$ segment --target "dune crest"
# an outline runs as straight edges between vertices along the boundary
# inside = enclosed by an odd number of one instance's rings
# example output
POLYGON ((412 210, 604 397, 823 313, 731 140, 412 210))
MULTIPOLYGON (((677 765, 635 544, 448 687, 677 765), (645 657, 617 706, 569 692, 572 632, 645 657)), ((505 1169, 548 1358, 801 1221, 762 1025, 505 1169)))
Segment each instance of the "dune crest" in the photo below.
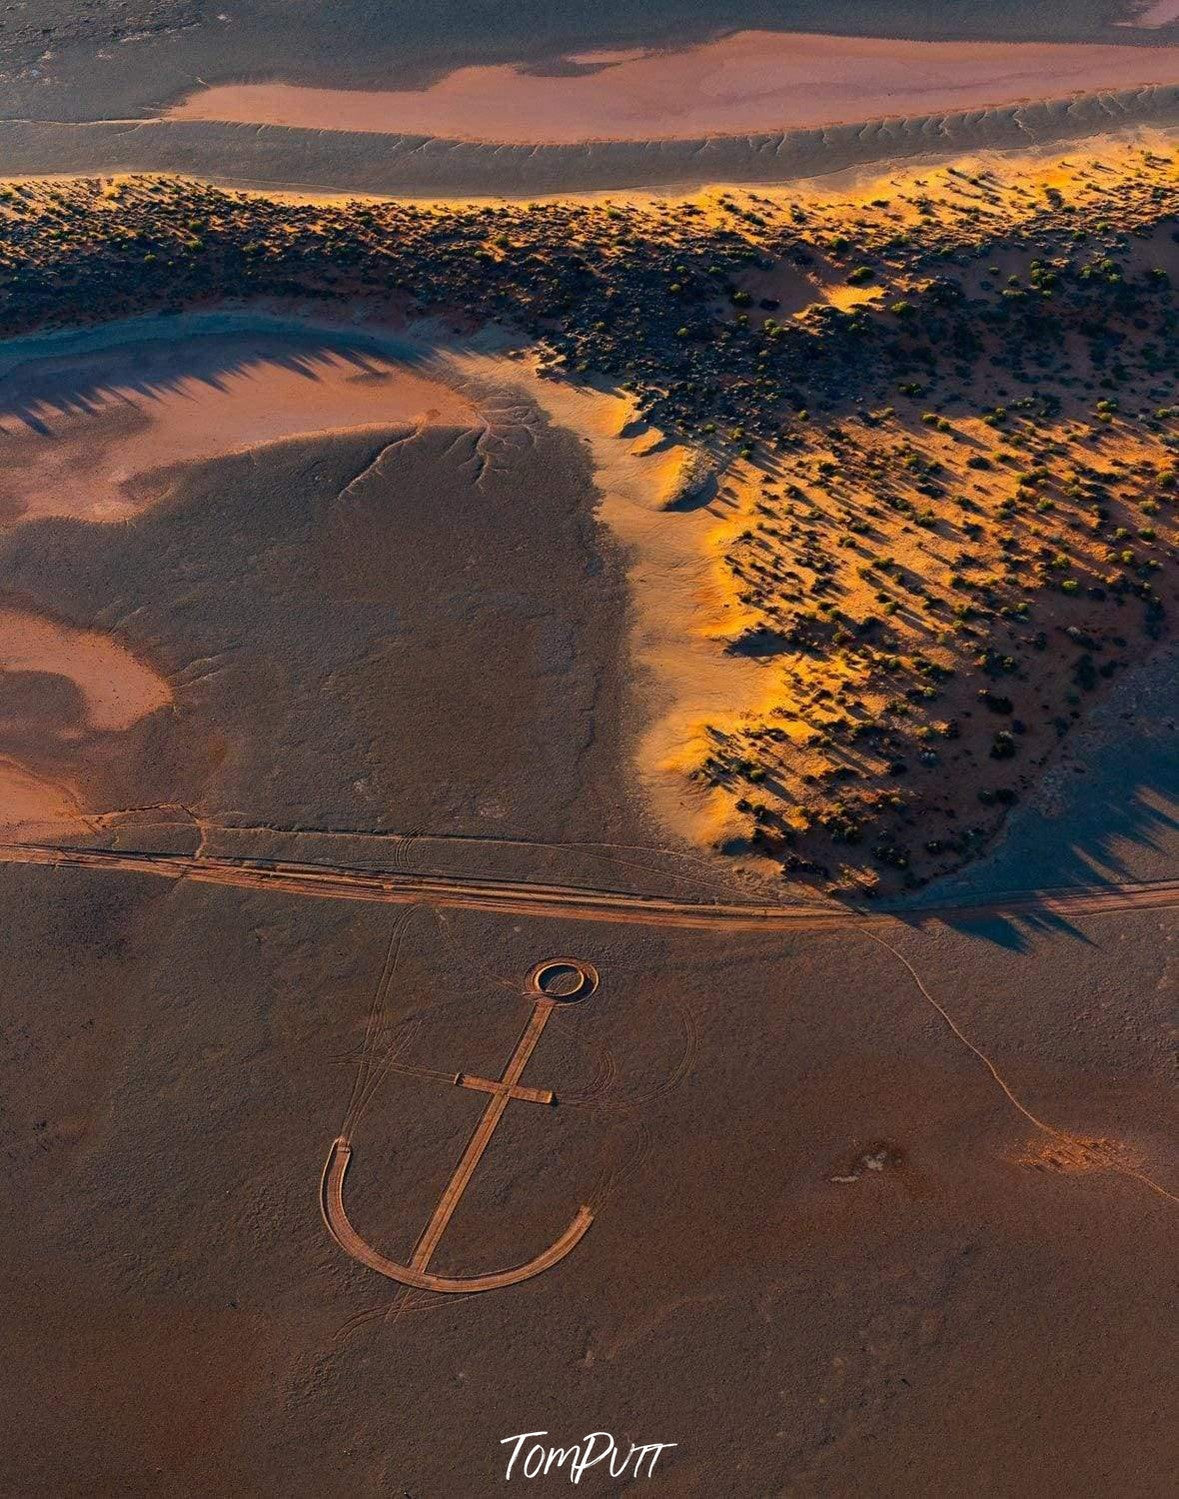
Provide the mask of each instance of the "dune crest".
POLYGON ((574 432, 586 446, 600 496, 599 517, 626 554, 632 611, 630 655, 643 686, 644 720, 634 751, 634 762, 654 814, 662 824, 701 844, 713 841, 733 818, 728 798, 690 783, 683 772, 697 755, 705 724, 759 709, 767 689, 767 675, 758 663, 728 654, 727 647, 750 620, 717 562, 728 539, 745 524, 744 511, 727 500, 716 504, 717 473, 703 452, 668 438, 636 416, 634 403, 625 395, 538 377, 530 365, 470 354, 455 361, 458 369, 471 376, 521 388, 555 424, 574 432))

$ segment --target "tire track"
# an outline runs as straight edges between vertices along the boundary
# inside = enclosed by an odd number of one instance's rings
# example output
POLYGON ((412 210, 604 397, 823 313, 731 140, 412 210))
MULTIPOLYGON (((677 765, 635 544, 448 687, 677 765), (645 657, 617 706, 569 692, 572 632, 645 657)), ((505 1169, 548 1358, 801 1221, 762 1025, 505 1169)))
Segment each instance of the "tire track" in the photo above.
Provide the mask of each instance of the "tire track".
POLYGON ((1064 889, 1042 889, 957 904, 867 909, 835 905, 681 901, 636 892, 485 878, 463 879, 270 860, 184 855, 64 846, 0 844, 0 864, 101 870, 292 895, 447 909, 472 909, 507 914, 698 930, 753 931, 779 927, 797 931, 908 926, 992 916, 1038 915, 1065 918, 1127 910, 1179 908, 1179 879, 1064 889))

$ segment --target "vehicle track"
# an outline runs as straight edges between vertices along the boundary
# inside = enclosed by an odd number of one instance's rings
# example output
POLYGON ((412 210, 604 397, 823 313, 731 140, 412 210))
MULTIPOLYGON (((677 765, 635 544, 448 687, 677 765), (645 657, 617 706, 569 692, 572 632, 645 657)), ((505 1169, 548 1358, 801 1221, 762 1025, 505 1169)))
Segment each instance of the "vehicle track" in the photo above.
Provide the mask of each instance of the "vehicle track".
POLYGON ((466 879, 283 861, 50 845, 0 844, 0 863, 62 868, 77 867, 313 897, 461 909, 673 928, 755 930, 778 926, 792 930, 909 925, 993 915, 1039 914, 1067 918, 1112 911, 1179 907, 1179 879, 1019 892, 991 899, 939 905, 868 909, 820 903, 773 904, 678 900, 636 892, 484 878, 466 879))

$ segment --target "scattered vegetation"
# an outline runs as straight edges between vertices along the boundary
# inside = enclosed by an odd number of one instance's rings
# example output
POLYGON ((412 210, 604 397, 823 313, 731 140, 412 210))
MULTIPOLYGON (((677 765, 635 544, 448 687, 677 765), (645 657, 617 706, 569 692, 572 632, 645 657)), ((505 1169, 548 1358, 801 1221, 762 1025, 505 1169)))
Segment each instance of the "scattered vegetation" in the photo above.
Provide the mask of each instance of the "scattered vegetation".
POLYGON ((396 202, 292 203, 159 178, 0 185, 0 331, 7 333, 147 310, 176 311, 224 296, 346 300, 468 327, 498 321, 531 339, 544 374, 604 378, 630 393, 640 417, 703 448, 728 472, 716 503, 741 515, 719 563, 736 621, 728 649, 757 659, 773 685, 762 705, 706 727, 694 777, 729 803, 742 835, 727 845, 778 860, 786 874, 864 890, 917 882, 962 862, 983 846, 1092 698, 1164 633, 1174 601, 1178 482, 1174 277, 1179 274, 1175 161, 1138 147, 1116 161, 1059 163, 1050 181, 953 167, 890 183, 887 194, 850 198, 723 192, 692 200, 427 207, 396 202))

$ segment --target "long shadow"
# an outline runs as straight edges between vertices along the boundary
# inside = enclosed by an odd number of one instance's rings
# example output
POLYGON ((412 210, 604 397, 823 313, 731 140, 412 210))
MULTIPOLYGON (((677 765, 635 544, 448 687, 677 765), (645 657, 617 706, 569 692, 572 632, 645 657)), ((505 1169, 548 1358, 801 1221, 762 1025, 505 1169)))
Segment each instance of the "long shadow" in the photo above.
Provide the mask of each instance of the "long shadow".
MULTIPOLYGON (((1179 757, 1163 720, 1179 716, 1179 691, 1172 672, 1159 695, 1156 730, 1129 741, 1124 737, 1087 754, 1092 768, 1067 789, 1063 815, 1051 819, 1029 807, 1013 812, 1001 844, 981 863, 928 889, 898 914, 919 924, 932 908, 1019 893, 1144 879, 1143 866, 1161 867, 1170 851, 1179 846, 1179 757)), ((0 374, 0 417, 13 416, 51 437, 48 417, 92 414, 116 401, 155 400, 189 392, 194 381, 223 393, 231 377, 268 367, 285 369, 313 382, 339 361, 348 362, 361 380, 388 369, 394 342, 309 328, 299 333, 260 317, 253 327, 227 325, 196 332, 191 318, 173 332, 169 319, 145 321, 132 343, 64 348, 46 339, 40 351, 29 341, 28 362, 0 374), (40 367, 35 362, 39 351, 50 358, 40 367)), ((962 931, 1015 951, 1025 949, 1036 931, 1063 932, 1085 942, 1084 933, 1056 913, 1027 911, 1010 916, 966 911, 938 919, 962 931)), ((778 655, 781 641, 769 627, 738 646, 736 653, 756 657, 778 655)), ((766 470, 788 472, 788 465, 771 459, 766 470)), ((714 486, 701 503, 715 502, 714 486)), ((905 604, 902 616, 918 619, 905 604)), ((683 500, 675 508, 693 508, 683 500)))
MULTIPOLYGON (((53 437, 53 417, 95 416, 117 403, 134 404, 189 393, 194 382, 215 392, 227 393, 229 378, 267 369, 283 369, 316 383, 333 365, 348 364, 360 378, 385 374, 394 355, 380 352, 377 342, 308 328, 305 333, 287 332, 260 321, 256 328, 230 326, 206 331, 178 328, 174 335, 145 322, 132 342, 57 347, 50 339, 40 351, 30 342, 28 359, 0 374, 0 419, 15 418, 38 435, 53 437)), ((397 363, 411 362, 398 350, 397 363)))
MULTIPOLYGON (((1099 708, 1089 732, 1080 732, 1069 761, 1077 772, 1060 792, 1061 810, 1052 817, 1030 805, 1013 813, 1000 843, 986 859, 926 892, 904 913, 919 923, 923 907, 998 900, 1025 892, 1132 883, 1173 876, 1179 850, 1179 675, 1176 671, 1177 650, 1162 649, 1099 708), (1119 732, 1130 702, 1135 704, 1132 735, 1119 732)), ((956 929, 1015 950, 1022 950, 1036 931, 1062 932, 1087 941, 1074 925, 1053 912, 1022 911, 1011 915, 963 912, 947 921, 956 929)))

